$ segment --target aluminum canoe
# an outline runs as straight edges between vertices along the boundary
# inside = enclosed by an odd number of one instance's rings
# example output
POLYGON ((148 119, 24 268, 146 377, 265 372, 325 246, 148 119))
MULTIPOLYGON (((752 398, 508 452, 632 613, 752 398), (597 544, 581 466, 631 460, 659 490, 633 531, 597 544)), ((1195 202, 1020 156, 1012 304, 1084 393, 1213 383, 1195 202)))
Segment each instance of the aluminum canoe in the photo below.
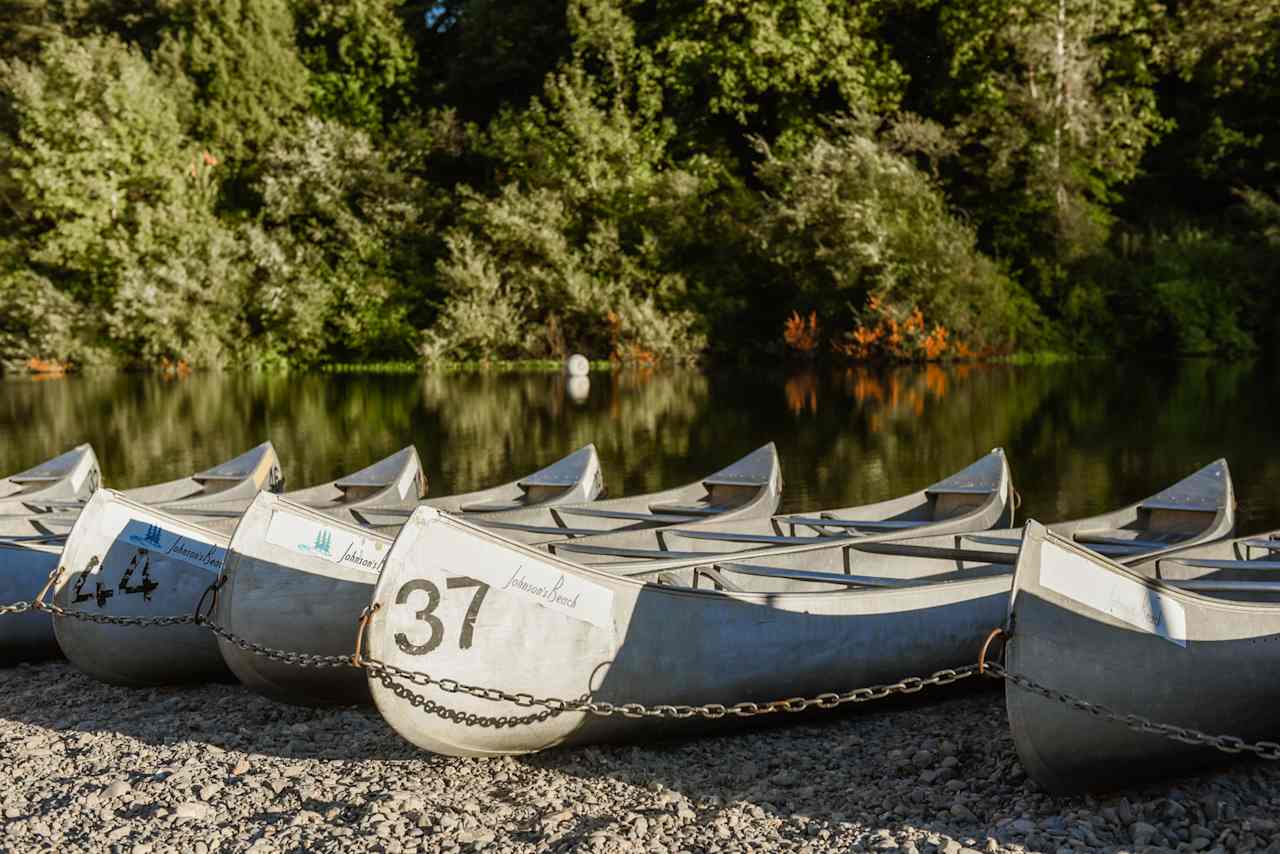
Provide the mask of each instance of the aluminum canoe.
MULTIPOLYGON (((1220 541, 1234 530, 1236 501, 1229 470, 1225 460, 1218 460, 1159 492, 1117 510, 1098 515, 1050 523, 1048 530, 1127 565, 1138 564, 1158 555, 1220 541)), ((913 534, 889 538, 867 538, 862 550, 903 556, 936 557, 951 555, 961 560, 966 554, 996 563, 1014 564, 1022 541, 1023 527, 920 537, 913 534)))
MULTIPOLYGON (((426 485, 417 451, 411 445, 363 469, 321 485, 285 494, 296 502, 336 517, 364 508, 390 509, 416 506, 426 485)), ((265 470, 268 474, 265 482, 270 485, 269 473, 277 464, 269 443, 263 444, 251 455, 245 455, 209 470, 222 475, 241 474, 245 476, 230 487, 231 497, 217 498, 217 491, 204 501, 187 500, 163 505, 156 509, 205 529, 229 536, 252 498, 265 470)), ((0 589, 5 594, 0 603, 29 600, 39 592, 53 566, 47 566, 41 550, 24 550, 15 546, 0 550, 0 589)), ((0 660, 16 661, 58 656, 59 651, 48 614, 32 612, 22 616, 23 629, 10 631, 10 621, 0 621, 0 660)), ((205 473, 165 484, 164 491, 150 487, 117 493, 138 504, 137 496, 150 497, 182 490, 174 484, 211 479, 205 473)), ((67 534, 51 537, 54 554, 58 554, 67 534)), ((69 532, 77 519, 69 515, 63 523, 69 532)), ((53 527, 49 520, 40 520, 42 526, 53 527)), ((35 546, 34 540, 21 544, 35 546)))
POLYGON ((889 534, 913 537, 981 531, 1011 526, 1014 512, 1011 475, 1004 451, 995 449, 967 467, 923 489, 900 497, 866 505, 786 515, 725 520, 714 516, 665 527, 621 531, 546 543, 544 548, 575 562, 587 564, 613 563, 629 559, 652 559, 694 553, 716 554, 764 547, 889 534))
POLYGON ((101 485, 101 472, 95 453, 90 445, 82 444, 28 470, 0 479, 0 534, 7 534, 12 527, 15 533, 23 533, 27 529, 20 522, 27 517, 48 512, 69 503, 82 503, 101 485))
MULTIPOLYGON (((176 515, 185 513, 206 514, 232 511, 241 512, 259 490, 281 491, 284 482, 278 457, 272 444, 268 441, 209 469, 169 481, 120 491, 132 501, 157 507, 168 513, 176 515)), ((14 519, 7 524, 0 520, 0 533, 21 538, 57 538, 68 534, 85 504, 83 498, 46 502, 41 508, 47 512, 14 519)))
POLYGON ((574 505, 595 500, 604 490, 602 471, 597 450, 593 444, 588 444, 551 464, 519 479, 471 492, 425 498, 408 508, 362 508, 350 515, 352 520, 392 536, 418 506, 432 507, 450 512, 499 519, 519 517, 524 512, 537 512, 542 508, 558 505, 574 505))
MULTIPOLYGON (((0 605, 32 600, 58 565, 62 551, 61 545, 8 543, 0 542, 0 599, 0 605)), ((30 611, 0 616, 0 666, 59 657, 61 653, 54 636, 51 620, 46 612, 30 611)))
MULTIPOLYGON (((53 602, 61 608, 104 617, 162 617, 191 615, 220 572, 230 538, 133 500, 112 490, 102 489, 91 498, 79 516, 62 551, 63 574, 52 591, 53 602)), ((59 647, 74 666, 96 679, 122 685, 155 685, 229 677, 213 635, 203 627, 189 625, 135 627, 98 623, 57 615, 52 622, 59 647)))
MULTIPOLYGON (((1124 567, 1034 523, 1029 523, 1017 566, 1007 626, 1011 634, 1004 652, 1008 671, 1122 714, 1136 714, 1163 723, 1252 740, 1276 740, 1280 733, 1280 686, 1274 676, 1280 665, 1280 588, 1276 574, 1280 547, 1256 546, 1232 567, 1191 567, 1208 571, 1192 579, 1154 578, 1157 559, 1164 570, 1187 566, 1187 560, 1232 560, 1183 554, 1182 561, 1152 558, 1144 567, 1124 567)), ((1050 792, 1071 793, 1117 786, 1223 764, 1231 757, 1214 749, 1135 731, 1122 723, 1090 715, 1006 681, 1007 714, 1018 755, 1029 776, 1050 792)))
MULTIPOLYGON (((800 545, 763 552, 738 554, 714 566, 672 560, 646 580, 577 564, 509 540, 463 519, 425 509, 415 512, 389 550, 372 599, 377 605, 366 631, 367 654, 381 662, 470 685, 547 697, 649 705, 759 702, 887 682, 973 661, 986 630, 1004 614, 1009 584, 1008 568, 987 566, 930 579, 925 562, 895 560, 903 579, 853 577, 836 568, 849 544, 800 545), (814 554, 825 554, 829 572, 786 568, 787 560, 811 566, 814 554)), ((370 687, 380 712, 401 735, 424 749, 451 755, 491 755, 533 752, 556 746, 691 732, 691 723, 560 713, 370 677, 370 687), (402 698, 392 685, 422 695, 430 713, 402 698)))
MULTIPOLYGON (((382 559, 393 540, 386 532, 354 524, 354 520, 388 513, 358 509, 345 518, 264 493, 251 504, 234 533, 215 608, 215 621, 249 641, 277 649, 321 655, 343 655, 352 653, 356 618, 368 604, 382 559)), ((494 488, 431 499, 426 503, 469 517, 482 512, 486 518, 500 518, 540 502, 549 505, 596 495, 601 485, 599 462, 594 447, 589 445, 531 475, 494 488)), ((229 667, 246 686, 274 698, 301 704, 371 703, 365 678, 355 670, 306 668, 263 658, 224 640, 219 643, 229 667)), ((394 530, 408 517, 401 516, 394 530)))
POLYGON ((534 544, 574 537, 593 536, 616 531, 684 525, 709 519, 727 520, 767 517, 775 512, 781 499, 782 475, 776 448, 771 441, 730 465, 693 483, 659 492, 576 504, 543 505, 504 513, 500 516, 468 514, 475 523, 488 527, 515 542, 534 544))

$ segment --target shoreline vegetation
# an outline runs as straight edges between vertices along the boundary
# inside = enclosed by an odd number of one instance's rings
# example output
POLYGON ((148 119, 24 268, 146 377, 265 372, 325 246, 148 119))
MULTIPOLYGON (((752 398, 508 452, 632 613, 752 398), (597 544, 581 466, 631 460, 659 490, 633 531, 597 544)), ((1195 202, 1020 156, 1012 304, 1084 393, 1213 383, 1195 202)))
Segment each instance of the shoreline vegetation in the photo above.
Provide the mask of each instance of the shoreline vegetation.
MULTIPOLYGON (((50 379, 83 375, 123 375, 133 373, 155 373, 167 378, 178 379, 209 370, 227 373, 263 373, 270 374, 299 372, 322 375, 342 375, 505 374, 566 374, 565 362, 552 359, 476 360, 465 361, 438 360, 430 363, 412 360, 372 362, 326 363, 306 366, 278 365, 248 367, 222 366, 208 369, 192 368, 183 363, 156 368, 147 366, 123 367, 116 365, 78 365, 63 363, 45 363, 36 368, 0 373, 0 377, 50 379)), ((890 371, 901 368, 981 366, 1038 367, 1105 360, 1112 357, 1106 354, 1052 351, 1019 351, 964 359, 949 357, 926 360, 853 360, 834 358, 815 360, 784 360, 777 363, 778 368, 789 375, 799 375, 846 366, 890 371)), ((748 367, 752 362, 686 360, 671 364, 656 362, 639 363, 614 359, 588 360, 589 376, 622 372, 646 372, 666 367, 692 368, 702 373, 748 367)), ((1146 361, 1175 362, 1224 359, 1220 354, 1161 355, 1143 353, 1139 359, 1146 361)), ((1247 361, 1262 356, 1258 351, 1244 354, 1247 361)))
POLYGON ((1179 0, 1158 6, 1131 0, 988 0, 975 4, 749 0, 712 4, 682 0, 161 0, 157 2, 0 0, 0 373, 126 368, 179 376, 193 370, 556 370, 570 352, 603 364, 825 362, 1045 361, 1118 354, 1138 356, 1240 355, 1270 346, 1280 294, 1280 7, 1249 0, 1179 0))

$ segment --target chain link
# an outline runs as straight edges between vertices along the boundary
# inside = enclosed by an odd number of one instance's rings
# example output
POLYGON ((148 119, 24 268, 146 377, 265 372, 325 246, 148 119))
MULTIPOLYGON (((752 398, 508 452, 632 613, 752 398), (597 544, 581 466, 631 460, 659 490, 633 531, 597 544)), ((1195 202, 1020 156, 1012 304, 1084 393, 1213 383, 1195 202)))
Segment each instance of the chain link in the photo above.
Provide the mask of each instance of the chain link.
MULTIPOLYGON (((608 717, 685 719, 696 717, 718 719, 730 716, 743 718, 785 712, 800 712, 812 708, 833 709, 846 704, 874 701, 898 694, 916 693, 927 687, 945 685, 976 675, 977 665, 945 669, 926 677, 909 677, 898 682, 854 689, 843 693, 825 693, 809 697, 796 697, 761 703, 745 702, 728 705, 713 703, 696 706, 661 704, 650 706, 639 703, 617 704, 590 700, 587 696, 572 700, 536 697, 527 693, 511 693, 496 689, 470 685, 451 679, 438 679, 420 671, 412 671, 374 659, 365 659, 365 669, 388 688, 398 680, 422 687, 432 687, 445 693, 465 695, 496 702, 506 702, 524 708, 541 707, 553 716, 568 712, 608 717)), ((432 702, 415 694, 416 701, 391 688, 397 695, 418 707, 432 702)))
POLYGON ((1023 675, 1011 672, 998 663, 988 661, 985 665, 985 674, 1009 682, 1029 692, 1088 714, 1098 719, 1118 723, 1138 732, 1157 735, 1186 744, 1211 747, 1228 754, 1251 753, 1262 759, 1280 760, 1280 743, 1269 741, 1248 742, 1238 737, 1226 735, 1214 735, 1192 728, 1157 722, 1138 714, 1117 712, 1106 706, 1085 700, 1069 693, 1049 688, 1023 675))

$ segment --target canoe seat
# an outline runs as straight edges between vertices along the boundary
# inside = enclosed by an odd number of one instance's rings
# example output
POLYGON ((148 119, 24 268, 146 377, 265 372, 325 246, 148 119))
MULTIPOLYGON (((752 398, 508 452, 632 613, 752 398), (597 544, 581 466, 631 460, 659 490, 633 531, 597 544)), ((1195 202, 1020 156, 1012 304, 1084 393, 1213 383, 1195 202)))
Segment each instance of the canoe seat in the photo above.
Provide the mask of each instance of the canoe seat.
POLYGON ((1017 537, 1001 537, 989 535, 977 534, 961 534, 960 538, 979 544, 1005 546, 1015 548, 1019 546, 1021 542, 1021 531, 1019 531, 1017 537))
POLYGON ((843 547, 867 553, 942 560, 981 563, 1010 566, 1016 563, 1017 553, 933 546, 916 544, 909 540, 893 542, 856 540, 843 547))
POLYGON ((789 580, 825 583, 848 587, 877 587, 888 588, 908 586, 913 582, 905 580, 866 576, 849 575, 841 573, 829 573, 790 569, 753 564, 733 563, 721 563, 717 565, 722 572, 736 573, 760 577, 769 577, 789 580))
POLYGON ((553 546, 556 553, 563 552, 633 558, 696 558, 706 556, 714 559, 714 555, 705 555, 699 552, 686 552, 668 551, 653 549, 629 548, 570 542, 566 543, 557 543, 553 546))
POLYGON ((523 501, 506 501, 492 500, 490 501, 483 501, 460 505, 459 510, 464 513, 486 513, 501 512, 521 509, 527 506, 523 501))
POLYGON ((676 524, 696 521, 698 517, 692 517, 687 514, 677 515, 669 515, 638 511, 628 511, 583 507, 558 507, 552 509, 553 514, 624 520, 628 520, 676 524))
POLYGON ((717 589, 724 590, 731 592, 743 592, 742 588, 725 578, 718 568, 705 566, 695 568, 694 583, 693 587, 697 588, 697 577, 700 576, 708 578, 716 585, 717 589))
POLYGON ((692 539, 740 543, 756 543, 790 545, 839 540, 839 536, 831 535, 807 536, 792 536, 706 531, 678 529, 670 529, 663 532, 664 536, 677 536, 692 539))
POLYGON ((926 495, 960 494, 977 495, 989 495, 994 491, 994 487, 990 485, 940 485, 926 490, 926 495))
POLYGON ((1280 551, 1280 539, 1274 538, 1251 538, 1241 541, 1242 545, 1252 548, 1261 548, 1276 551, 1280 551))
POLYGON ((814 527, 827 527, 861 529, 871 531, 880 531, 905 530, 930 524, 930 520, 851 520, 835 518, 818 517, 794 516, 792 517, 780 517, 778 521, 787 524, 814 527))
MULTIPOLYGON (((177 508, 173 508, 173 512, 179 512, 183 515, 188 516, 195 516, 211 518, 239 518, 244 515, 241 511, 210 509, 203 509, 198 506, 182 506, 177 508)), ((157 509, 164 511, 168 509, 165 505, 156 505, 157 509)))
POLYGON ((731 509, 727 506, 714 504, 699 504, 657 503, 649 506, 650 513, 659 514, 674 514, 706 517, 719 515, 731 509))
POLYGON ((1119 547, 1127 547, 1134 550, 1151 550, 1167 548, 1185 539, 1185 535, 1172 533, 1167 535, 1151 532, 1142 532, 1142 536, 1138 536, 1138 532, 1133 532, 1134 536, 1127 536, 1125 531, 1117 529, 1115 530, 1089 531, 1078 532, 1073 536, 1076 542, 1088 546, 1097 545, 1119 547))
POLYGON ((573 528, 554 526, 545 526, 485 519, 481 517, 466 520, 474 524, 487 528, 513 530, 538 534, 559 535, 563 537, 581 537, 597 535, 608 532, 599 529, 573 528))
POLYGON ((1280 570, 1280 560, 1251 560, 1172 558, 1165 559, 1171 563, 1199 568, 1224 569, 1272 570, 1280 570))
POLYGON ((1280 582, 1274 581, 1212 580, 1198 580, 1164 581, 1165 585, 1179 589, 1202 593, 1280 593, 1280 582))

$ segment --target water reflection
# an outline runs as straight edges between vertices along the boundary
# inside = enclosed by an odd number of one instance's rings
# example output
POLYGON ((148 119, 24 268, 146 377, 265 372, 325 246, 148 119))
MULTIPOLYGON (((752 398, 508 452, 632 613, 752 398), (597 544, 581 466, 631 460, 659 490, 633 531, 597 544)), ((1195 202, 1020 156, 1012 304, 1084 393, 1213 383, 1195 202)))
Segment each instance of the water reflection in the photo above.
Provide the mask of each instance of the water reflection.
POLYGON ((556 374, 376 376, 197 374, 188 376, 88 375, 36 381, 24 378, 0 380, 0 473, 20 470, 82 440, 95 444, 109 484, 124 487, 174 477, 234 455, 268 436, 278 445, 290 488, 327 480, 413 442, 422 454, 433 495, 471 489, 524 473, 589 441, 598 444, 610 494, 651 490, 696 478, 771 439, 779 444, 786 483, 784 510, 812 509, 868 502, 919 488, 999 445, 1007 448, 1026 512, 1047 519, 1093 514, 1152 492, 1221 455, 1230 459, 1241 502, 1241 529, 1280 527, 1280 491, 1270 488, 1280 474, 1280 443, 1268 403, 1280 397, 1280 382, 1264 363, 1179 362, 1122 365, 1102 361, 1049 367, 971 365, 880 368, 862 366, 792 373, 642 370, 592 374, 585 389, 556 374))

